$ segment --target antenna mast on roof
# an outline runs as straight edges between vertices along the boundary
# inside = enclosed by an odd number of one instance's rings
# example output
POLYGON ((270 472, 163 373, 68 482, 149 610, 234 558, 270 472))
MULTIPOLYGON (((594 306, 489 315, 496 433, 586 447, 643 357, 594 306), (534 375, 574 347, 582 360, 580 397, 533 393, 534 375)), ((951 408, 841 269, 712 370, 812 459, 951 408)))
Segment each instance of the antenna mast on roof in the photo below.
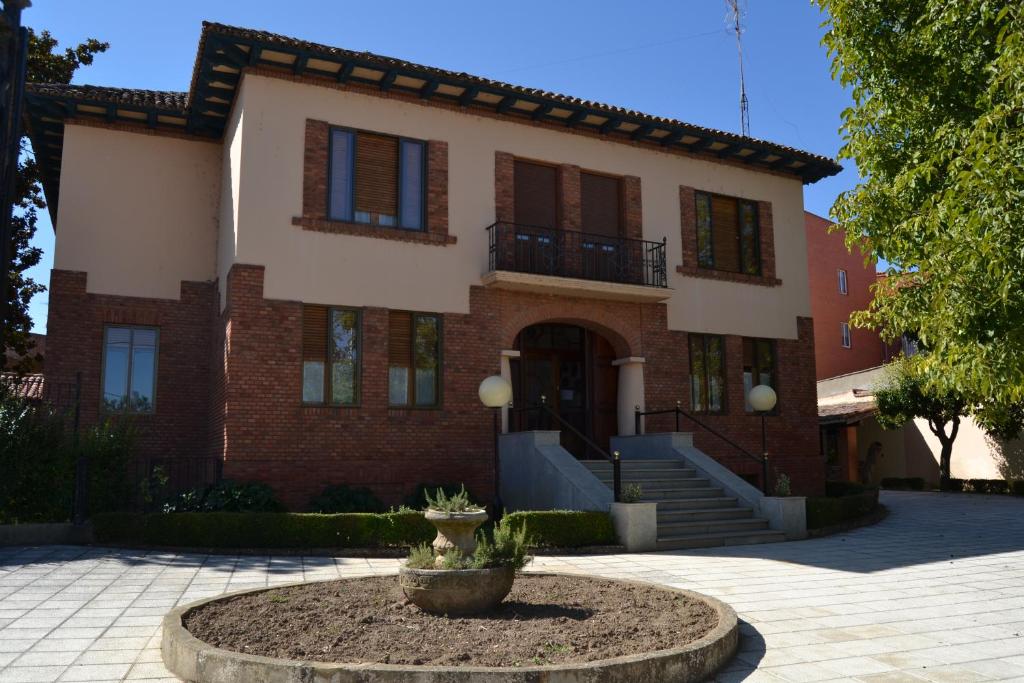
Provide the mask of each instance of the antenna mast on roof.
POLYGON ((735 33, 738 53, 740 84, 740 105, 741 133, 745 136, 750 136, 749 104, 745 88, 741 35, 742 31, 741 24, 741 11, 739 5, 739 0, 725 0, 731 15, 727 20, 735 33))

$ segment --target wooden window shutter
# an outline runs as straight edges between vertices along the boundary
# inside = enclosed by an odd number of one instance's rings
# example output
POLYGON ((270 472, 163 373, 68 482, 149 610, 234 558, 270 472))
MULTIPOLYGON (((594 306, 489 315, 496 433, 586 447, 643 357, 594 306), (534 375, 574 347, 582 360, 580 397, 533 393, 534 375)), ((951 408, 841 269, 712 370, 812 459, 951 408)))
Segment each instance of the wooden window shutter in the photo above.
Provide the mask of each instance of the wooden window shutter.
POLYGON ((389 366, 407 367, 411 366, 412 346, 412 314, 408 312, 390 311, 389 316, 389 327, 388 348, 389 366))
POLYGON ((355 173, 355 211, 398 217, 398 164, 399 140, 394 137, 365 133, 359 133, 356 138, 355 173))
POLYGON ((320 305, 303 305, 303 360, 318 361, 325 361, 327 353, 328 307, 320 305))
POLYGON ((622 184, 619 178, 584 172, 580 174, 581 194, 582 232, 611 237, 619 237, 622 231, 622 184))
POLYGON ((737 201, 732 198, 717 196, 712 196, 712 232, 714 256, 714 266, 717 270, 736 272, 740 271, 739 237, 738 224, 738 210, 737 201))
POLYGON ((558 221, 558 204, 557 171, 555 167, 516 160, 514 164, 514 221, 519 224, 556 229, 558 221))

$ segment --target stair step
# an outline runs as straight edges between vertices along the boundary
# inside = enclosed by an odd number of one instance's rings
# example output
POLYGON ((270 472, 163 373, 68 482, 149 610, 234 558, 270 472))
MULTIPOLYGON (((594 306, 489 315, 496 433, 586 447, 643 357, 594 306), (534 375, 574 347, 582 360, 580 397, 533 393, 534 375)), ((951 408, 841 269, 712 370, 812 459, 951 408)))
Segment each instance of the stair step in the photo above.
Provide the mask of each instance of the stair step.
MULTIPOLYGON (((621 471, 622 478, 642 482, 649 481, 653 482, 679 478, 687 479, 700 478, 696 471, 692 469, 655 470, 645 471, 634 471, 624 467, 621 471)), ((610 480, 614 474, 611 467, 599 469, 591 468, 590 472, 599 478, 610 480)))
POLYGON ((783 532, 771 530, 756 531, 712 533, 659 537, 657 544, 657 550, 689 549, 731 545, 740 545, 777 542, 786 540, 783 532))
POLYGON ((735 508, 737 505, 737 499, 733 497, 728 497, 719 496, 715 497, 678 499, 667 500, 658 502, 658 512, 668 512, 680 510, 706 510, 728 508, 735 508))
POLYGON ((725 507, 717 509, 706 509, 684 510, 662 511, 660 503, 657 518, 659 525, 665 524, 706 520, 718 521, 730 519, 748 519, 753 517, 753 512, 750 508, 736 507, 725 507))
POLYGON ((664 502, 680 500, 689 500, 697 498, 718 498, 723 496, 723 491, 721 488, 706 486, 708 487, 693 488, 673 489, 652 492, 644 490, 640 501, 649 502, 664 502))
MULTIPOLYGON (((620 460, 621 469, 629 469, 635 471, 655 469, 655 470, 666 469, 670 469, 674 470, 691 468, 682 460, 620 460)), ((581 460, 580 462, 585 466, 592 469, 611 468, 612 464, 610 461, 604 459, 600 460, 581 460)))
MULTIPOLYGON (((640 485, 643 492, 698 488, 705 488, 710 486, 710 481, 703 478, 679 478, 667 479, 654 482, 639 482, 623 475, 621 482, 623 486, 636 483, 640 485)), ((610 477, 606 478, 599 477, 599 480, 606 485, 611 486, 614 480, 610 477)))
POLYGON ((767 520, 756 518, 749 519, 715 520, 702 520, 683 522, 658 523, 658 537, 676 537, 684 535, 726 533, 734 533, 764 530, 768 528, 767 520))

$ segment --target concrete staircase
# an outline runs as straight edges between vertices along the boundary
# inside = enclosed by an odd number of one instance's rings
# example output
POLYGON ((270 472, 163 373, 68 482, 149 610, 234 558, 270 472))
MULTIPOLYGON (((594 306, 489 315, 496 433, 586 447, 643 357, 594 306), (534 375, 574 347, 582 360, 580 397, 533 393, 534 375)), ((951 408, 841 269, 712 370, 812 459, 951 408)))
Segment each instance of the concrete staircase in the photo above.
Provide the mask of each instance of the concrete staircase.
MULTIPOLYGON (((642 487, 642 502, 656 502, 658 515, 658 550, 684 549, 785 541, 784 533, 770 529, 766 520, 754 517, 753 510, 739 504, 737 497, 728 497, 721 488, 715 487, 709 479, 702 477, 682 459, 622 459, 621 464, 622 485, 637 484, 642 487)), ((579 461, 604 484, 612 488, 612 464, 605 460, 579 461)))

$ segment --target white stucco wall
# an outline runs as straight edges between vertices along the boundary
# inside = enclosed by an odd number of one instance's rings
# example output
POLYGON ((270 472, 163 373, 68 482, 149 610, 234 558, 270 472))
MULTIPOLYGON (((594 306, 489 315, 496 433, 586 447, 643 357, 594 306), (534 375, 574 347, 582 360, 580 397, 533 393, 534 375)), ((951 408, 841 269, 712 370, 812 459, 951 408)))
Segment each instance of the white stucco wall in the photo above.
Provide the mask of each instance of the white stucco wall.
POLYGON ((236 106, 245 124, 236 123, 228 157, 241 166, 231 172, 238 229, 232 251, 220 245, 218 272, 224 275, 232 262, 265 265, 265 297, 316 303, 397 308, 445 312, 468 312, 470 286, 478 283, 487 266, 486 226, 495 220, 494 153, 500 151, 615 174, 640 176, 642 183, 644 238, 652 241, 667 238, 669 285, 674 290, 669 303, 669 328, 783 338, 796 338, 796 316, 810 316, 803 220, 802 186, 799 180, 571 134, 432 107, 246 74, 236 106), (308 232, 292 225, 291 218, 301 215, 305 121, 310 118, 367 130, 449 142, 450 233, 458 237, 458 245, 441 247, 356 236, 308 232), (772 202, 778 276, 785 284, 771 288, 685 277, 674 271, 681 261, 679 185, 772 202), (234 150, 240 138, 241 157, 234 150))
POLYGON ((146 297, 178 299, 181 281, 209 281, 215 277, 217 219, 221 172, 221 144, 120 131, 70 124, 65 126, 60 196, 57 218, 54 269, 86 271, 88 292, 146 297))

